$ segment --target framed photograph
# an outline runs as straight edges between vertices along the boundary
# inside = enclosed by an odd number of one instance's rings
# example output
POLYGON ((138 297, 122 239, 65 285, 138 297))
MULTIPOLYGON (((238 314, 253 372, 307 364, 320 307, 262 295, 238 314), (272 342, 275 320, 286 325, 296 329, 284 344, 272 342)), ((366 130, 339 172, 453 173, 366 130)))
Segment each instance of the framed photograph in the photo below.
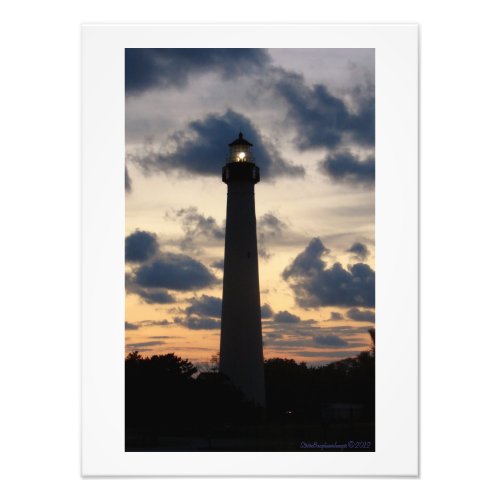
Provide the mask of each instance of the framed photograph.
POLYGON ((407 25, 177 25, 89 25, 82 27, 83 325, 82 330, 82 474, 86 476, 274 475, 315 476, 379 475, 418 476, 418 26, 407 25))

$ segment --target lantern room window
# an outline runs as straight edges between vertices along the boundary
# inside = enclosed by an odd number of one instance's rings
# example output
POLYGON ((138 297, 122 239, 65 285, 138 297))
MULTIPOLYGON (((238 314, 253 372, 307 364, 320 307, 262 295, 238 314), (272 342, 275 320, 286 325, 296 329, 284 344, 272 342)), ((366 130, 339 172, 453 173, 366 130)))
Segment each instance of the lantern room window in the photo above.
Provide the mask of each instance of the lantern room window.
POLYGON ((240 132, 238 137, 239 138, 229 144, 229 162, 252 162, 252 154, 251 149, 253 144, 248 141, 244 138, 242 133, 240 132))

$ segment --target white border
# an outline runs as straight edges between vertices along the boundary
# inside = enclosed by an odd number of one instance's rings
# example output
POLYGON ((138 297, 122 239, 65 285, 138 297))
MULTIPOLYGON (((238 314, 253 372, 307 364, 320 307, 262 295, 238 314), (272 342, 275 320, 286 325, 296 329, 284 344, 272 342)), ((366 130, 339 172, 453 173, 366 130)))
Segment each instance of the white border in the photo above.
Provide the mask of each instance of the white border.
POLYGON ((145 475, 387 475, 418 476, 418 102, 418 27, 414 25, 169 25, 123 26, 84 26, 82 45, 82 98, 83 274, 82 279, 83 315, 82 338, 82 474, 86 476, 145 475), (376 272, 377 329, 376 416, 376 453, 192 453, 124 453, 123 329, 124 307, 124 47, 204 47, 330 47, 335 48, 374 47, 376 51, 376 272))

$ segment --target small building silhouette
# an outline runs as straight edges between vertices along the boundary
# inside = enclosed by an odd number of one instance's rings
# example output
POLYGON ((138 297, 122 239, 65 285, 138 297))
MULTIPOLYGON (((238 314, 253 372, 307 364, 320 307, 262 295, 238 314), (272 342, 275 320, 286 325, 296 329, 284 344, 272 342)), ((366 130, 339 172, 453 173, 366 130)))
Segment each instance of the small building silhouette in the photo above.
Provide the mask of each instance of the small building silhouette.
POLYGON ((322 410, 322 418, 323 422, 335 422, 358 421, 363 417, 365 407, 361 404, 345 403, 331 403, 322 410))

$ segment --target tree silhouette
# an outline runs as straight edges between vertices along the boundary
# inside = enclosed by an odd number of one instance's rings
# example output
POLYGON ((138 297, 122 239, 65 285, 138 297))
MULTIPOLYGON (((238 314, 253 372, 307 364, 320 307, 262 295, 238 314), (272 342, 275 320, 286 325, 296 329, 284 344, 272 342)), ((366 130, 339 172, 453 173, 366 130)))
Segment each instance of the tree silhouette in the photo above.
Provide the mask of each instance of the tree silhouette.
POLYGON ((201 372, 188 360, 177 356, 173 353, 144 357, 137 351, 129 353, 125 360, 125 391, 126 449, 158 450, 225 449, 231 446, 236 447, 235 451, 244 449, 277 451, 296 448, 298 439, 325 439, 325 435, 337 439, 352 439, 358 434, 374 443, 375 389, 375 329, 369 329, 373 348, 356 356, 317 367, 309 367, 292 359, 272 358, 265 361, 266 400, 267 408, 265 417, 224 375, 218 372, 218 354, 212 355, 210 370, 201 372), (339 424, 325 419, 337 407, 356 408, 348 423, 339 424))
POLYGON ((210 371, 213 372, 218 372, 220 367, 220 352, 216 352, 218 353, 212 355, 210 358, 210 371))
POLYGON ((370 328, 368 331, 372 342, 372 346, 371 351, 375 356, 375 328, 370 328))

